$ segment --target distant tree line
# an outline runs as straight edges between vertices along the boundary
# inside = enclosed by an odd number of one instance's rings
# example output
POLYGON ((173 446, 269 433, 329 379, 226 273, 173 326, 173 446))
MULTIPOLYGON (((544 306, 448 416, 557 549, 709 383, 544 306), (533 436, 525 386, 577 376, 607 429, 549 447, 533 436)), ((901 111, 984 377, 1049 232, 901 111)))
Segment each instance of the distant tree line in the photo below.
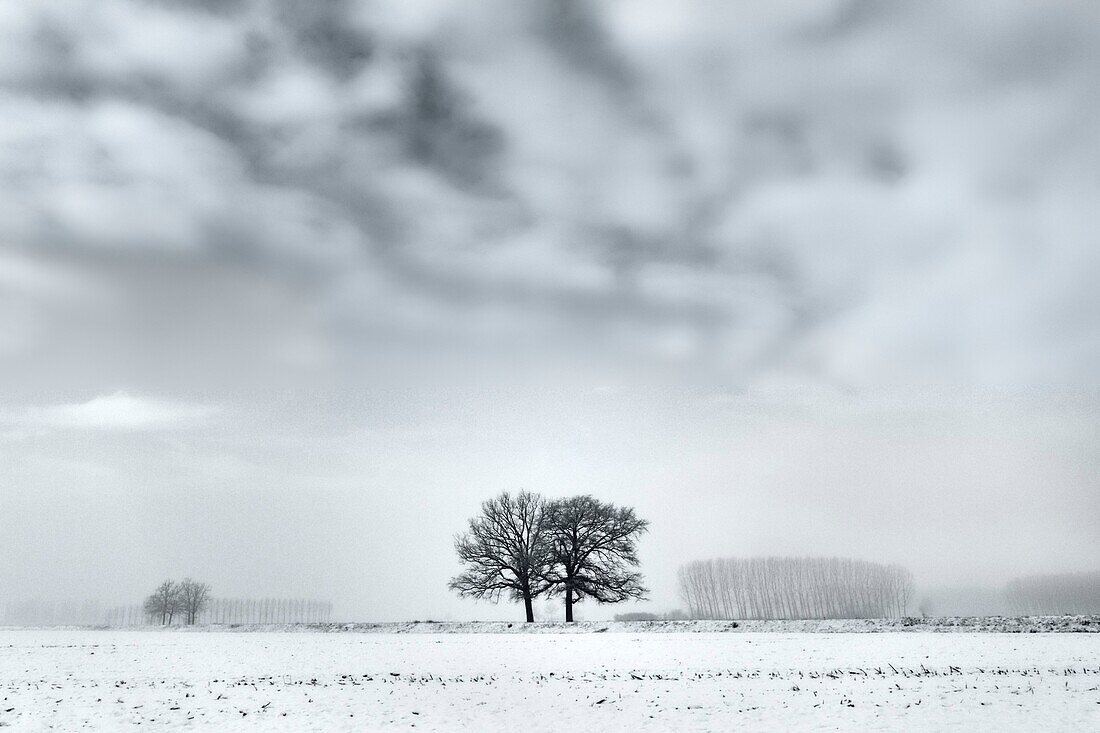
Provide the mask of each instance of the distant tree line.
POLYGON ((498 601, 502 596, 524 604, 526 621, 534 622, 533 600, 540 595, 561 596, 564 600, 566 622, 574 621, 573 605, 589 597, 600 604, 643 598, 647 591, 636 568, 639 563, 636 546, 638 537, 646 531, 649 523, 637 517, 632 508, 618 507, 587 495, 547 501, 537 494, 523 491, 514 496, 506 492, 482 503, 480 514, 470 519, 468 531, 455 537, 456 553, 466 570, 451 580, 448 586, 462 596, 498 601))
MULTIPOLYGON (((307 599, 275 598, 211 598, 196 620, 201 624, 240 624, 329 623, 332 618, 332 603, 307 599)), ((97 622, 114 627, 137 626, 159 623, 159 618, 150 617, 139 604, 111 607, 97 622)))
POLYGON ((131 604, 108 608, 100 621, 103 625, 110 627, 126 627, 147 625, 150 621, 141 604, 131 604))
POLYGON ((1005 595, 1014 613, 1021 615, 1048 615, 1100 613, 1100 571, 1076 573, 1037 575, 1014 579, 1005 586, 1005 595))
POLYGON ((681 567, 678 575, 680 595, 693 618, 720 619, 805 619, 828 618, 876 618, 904 616, 912 599, 913 582, 911 573, 902 567, 841 558, 786 557, 721 558, 694 562, 681 567))
POLYGON ((16 601, 6 601, 0 614, 0 625, 40 625, 44 626, 55 625, 90 625, 100 623, 103 614, 100 602, 95 600, 53 600, 34 598, 16 601))
MULTIPOLYGON (((192 625, 198 623, 292 623, 325 622, 331 619, 332 604, 302 599, 216 599, 211 597, 209 584, 187 579, 180 582, 165 579, 146 599, 140 609, 146 623, 165 625, 192 625)), ((107 612, 107 625, 117 625, 132 621, 134 616, 129 608, 124 607, 107 612)))
POLYGON ((614 615, 613 620, 617 622, 674 621, 688 620, 688 613, 678 609, 662 614, 647 612, 628 612, 614 615))
POLYGON ((332 620, 332 603, 305 599, 266 598, 262 599, 215 599, 206 613, 205 622, 223 624, 246 623, 264 624, 269 623, 326 623, 332 620))

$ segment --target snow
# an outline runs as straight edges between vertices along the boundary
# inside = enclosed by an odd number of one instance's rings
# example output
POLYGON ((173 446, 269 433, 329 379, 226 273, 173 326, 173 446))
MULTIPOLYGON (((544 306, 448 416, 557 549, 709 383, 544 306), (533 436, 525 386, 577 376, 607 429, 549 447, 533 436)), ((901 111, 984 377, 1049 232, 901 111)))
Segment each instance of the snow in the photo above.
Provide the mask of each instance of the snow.
MULTIPOLYGON (((139 724, 156 729, 251 730, 589 730, 857 729, 862 730, 1100 730, 1100 635, 1045 633, 801 633, 701 630, 696 633, 641 633, 620 628, 617 633, 501 633, 481 632, 401 633, 376 629, 374 633, 177 632, 97 630, 0 630, 0 725, 15 730, 120 730, 139 724)), ((598 631, 612 624, 586 624, 578 630, 598 631)))

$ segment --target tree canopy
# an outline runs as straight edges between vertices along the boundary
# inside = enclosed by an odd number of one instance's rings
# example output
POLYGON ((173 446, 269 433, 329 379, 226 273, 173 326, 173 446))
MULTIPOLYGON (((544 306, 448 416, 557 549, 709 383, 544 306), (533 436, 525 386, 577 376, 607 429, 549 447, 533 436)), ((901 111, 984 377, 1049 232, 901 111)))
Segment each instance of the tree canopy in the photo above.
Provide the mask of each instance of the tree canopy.
POLYGON ((483 598, 495 601, 505 594, 514 601, 524 601, 527 622, 534 621, 532 599, 547 590, 544 574, 549 558, 549 545, 545 534, 544 511, 545 503, 539 495, 524 491, 514 496, 506 492, 482 503, 480 515, 469 520, 469 530, 455 538, 456 553, 467 569, 450 581, 449 587, 465 597, 483 598))
POLYGON ((599 603, 612 603, 644 598, 647 590, 642 584, 642 575, 634 569, 639 563, 637 555, 637 538, 648 529, 648 521, 638 518, 632 508, 616 506, 585 495, 554 501, 547 507, 546 518, 551 544, 551 562, 544 576, 552 592, 564 594, 566 621, 573 621, 573 604, 589 597, 599 603))

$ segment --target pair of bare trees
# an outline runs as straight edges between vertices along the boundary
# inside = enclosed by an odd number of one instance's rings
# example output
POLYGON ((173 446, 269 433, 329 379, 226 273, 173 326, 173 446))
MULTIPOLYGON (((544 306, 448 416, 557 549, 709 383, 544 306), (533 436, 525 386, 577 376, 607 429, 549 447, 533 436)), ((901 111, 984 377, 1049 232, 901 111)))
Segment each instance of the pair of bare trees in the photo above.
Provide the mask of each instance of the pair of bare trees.
POLYGON ((902 567, 841 558, 757 557, 696 561, 680 568, 679 579, 681 596, 694 618, 745 619, 872 618, 904 616, 912 599, 913 583, 911 574, 902 567))
POLYGON ((647 591, 642 584, 642 575, 633 569, 639 564, 636 547, 637 538, 648 529, 648 522, 636 517, 633 508, 617 507, 587 495, 548 501, 537 494, 523 491, 514 496, 506 492, 482 503, 481 513, 469 521, 469 530, 455 538, 455 549, 466 570, 448 583, 460 596, 498 600, 503 596, 524 603, 527 622, 534 622, 533 599, 541 595, 563 595, 566 622, 573 622, 573 605, 588 597, 601 604, 643 598, 647 591))
POLYGON ((147 597, 143 605, 143 609, 146 615, 164 625, 171 625, 177 616, 181 618, 183 623, 190 625, 195 623, 199 615, 210 602, 210 585, 187 578, 180 582, 164 580, 151 595, 147 597))

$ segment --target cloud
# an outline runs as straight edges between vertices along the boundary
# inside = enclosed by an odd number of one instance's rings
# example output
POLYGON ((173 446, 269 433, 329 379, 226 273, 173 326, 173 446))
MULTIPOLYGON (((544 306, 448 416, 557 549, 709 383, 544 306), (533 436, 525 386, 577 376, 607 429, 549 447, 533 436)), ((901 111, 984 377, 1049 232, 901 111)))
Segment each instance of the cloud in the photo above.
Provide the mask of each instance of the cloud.
MULTIPOLYGON (((1097 61, 1096 8, 1077 1, 1040 14, 1025 3, 1007 3, 994 22, 951 3, 892 6, 833 0, 780 8, 758 1, 733 11, 710 2, 516 3, 326 3, 315 8, 282 2, 71 0, 7 4, 0 74, 0 238, 26 251, 45 245, 79 268, 122 280, 119 309, 170 314, 188 333, 203 326, 155 292, 131 287, 134 261, 195 277, 197 298, 207 292, 202 273, 220 268, 241 280, 223 307, 235 319, 257 272, 286 291, 278 312, 309 312, 317 332, 270 334, 280 344, 329 341, 354 353, 396 333, 430 349, 439 336, 478 349, 486 332, 504 347, 541 341, 548 350, 696 366, 742 381, 792 367, 856 386, 914 379, 1000 385, 1048 375, 1065 384, 1099 366, 1095 291, 1079 275, 1095 265, 1092 206, 1100 147, 1093 133, 1100 109, 1090 71, 1097 61), (1038 352, 1054 355, 1058 365, 1034 362, 1038 352)), ((35 339, 8 337, 8 353, 35 339)))
POLYGON ((79 271, 69 266, 45 262, 40 259, 13 251, 7 252, 0 250, 0 297, 47 297, 64 299, 90 295, 94 288, 79 271))
POLYGON ((136 396, 120 391, 109 395, 98 396, 82 403, 62 404, 31 409, 25 412, 21 422, 30 427, 61 430, 138 432, 166 430, 198 426, 220 410, 214 405, 200 405, 136 396))

